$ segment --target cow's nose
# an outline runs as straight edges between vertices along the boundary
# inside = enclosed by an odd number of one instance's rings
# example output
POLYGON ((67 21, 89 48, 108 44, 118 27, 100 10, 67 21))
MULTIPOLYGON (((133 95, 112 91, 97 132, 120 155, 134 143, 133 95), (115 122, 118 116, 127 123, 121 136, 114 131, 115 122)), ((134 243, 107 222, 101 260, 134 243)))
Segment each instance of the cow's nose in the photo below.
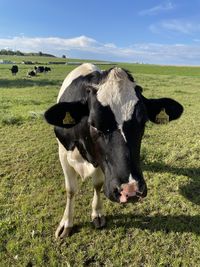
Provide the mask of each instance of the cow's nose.
POLYGON ((146 184, 142 184, 144 185, 138 187, 138 183, 132 182, 131 183, 123 184, 122 186, 122 190, 121 190, 119 199, 120 203, 135 202, 136 200, 136 202, 141 199, 147 195, 147 191, 146 184))
POLYGON ((122 185, 122 189, 120 193, 120 203, 124 203, 128 202, 129 199, 137 196, 136 195, 136 194, 138 190, 138 186, 134 183, 129 183, 122 185))

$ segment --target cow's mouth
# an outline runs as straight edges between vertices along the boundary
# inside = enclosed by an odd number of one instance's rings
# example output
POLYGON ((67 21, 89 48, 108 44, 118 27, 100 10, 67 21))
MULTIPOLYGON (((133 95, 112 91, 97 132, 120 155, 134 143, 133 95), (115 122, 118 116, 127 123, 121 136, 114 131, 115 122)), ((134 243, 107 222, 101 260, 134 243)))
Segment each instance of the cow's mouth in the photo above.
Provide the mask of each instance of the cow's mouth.
POLYGON ((143 198, 142 193, 138 192, 134 192, 136 193, 133 195, 124 194, 122 193, 119 198, 119 202, 123 204, 128 203, 132 203, 142 201, 143 198))
POLYGON ((140 192, 135 184, 136 183, 130 183, 125 185, 124 184, 123 188, 120 193, 119 197, 119 201, 120 203, 137 202, 142 200, 146 195, 146 193, 144 192, 140 192))
POLYGON ((109 199, 114 202, 117 202, 122 204, 131 203, 135 203, 141 201, 147 194, 146 184, 145 184, 139 188, 141 189, 139 191, 138 183, 134 181, 135 182, 130 182, 125 184, 117 185, 116 184, 113 191, 106 191, 104 187, 104 192, 106 196, 109 199))

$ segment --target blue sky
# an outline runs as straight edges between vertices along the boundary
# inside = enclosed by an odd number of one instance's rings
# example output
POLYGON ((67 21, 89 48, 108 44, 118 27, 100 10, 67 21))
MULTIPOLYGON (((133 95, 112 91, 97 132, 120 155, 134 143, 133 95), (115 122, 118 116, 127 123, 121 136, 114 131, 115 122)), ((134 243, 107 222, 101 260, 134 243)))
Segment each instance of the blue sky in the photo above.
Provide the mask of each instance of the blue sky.
POLYGON ((5 48, 15 50, 53 53, 58 56, 62 56, 64 54, 69 57, 90 59, 119 61, 128 62, 138 62, 158 64, 193 65, 200 65, 200 0, 160 0, 156 1, 152 0, 125 0, 121 1, 113 0, 55 0, 57 1, 39 0, 30 1, 24 0, 0 0, 0 50, 5 48))

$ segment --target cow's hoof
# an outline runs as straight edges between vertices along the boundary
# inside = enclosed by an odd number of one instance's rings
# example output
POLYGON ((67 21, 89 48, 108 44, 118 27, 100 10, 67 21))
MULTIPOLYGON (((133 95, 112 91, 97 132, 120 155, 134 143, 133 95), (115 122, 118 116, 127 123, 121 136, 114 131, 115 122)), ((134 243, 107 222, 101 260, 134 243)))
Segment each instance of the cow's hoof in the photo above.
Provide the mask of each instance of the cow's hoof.
POLYGON ((65 237, 69 237, 72 233, 72 229, 74 228, 70 227, 66 227, 63 225, 59 225, 55 233, 56 240, 57 239, 61 238, 59 239, 61 239, 65 237))
POLYGON ((105 216, 101 216, 100 218, 99 216, 95 218, 94 217, 93 221, 92 221, 96 229, 100 229, 104 227, 105 227, 106 223, 106 221, 105 216))

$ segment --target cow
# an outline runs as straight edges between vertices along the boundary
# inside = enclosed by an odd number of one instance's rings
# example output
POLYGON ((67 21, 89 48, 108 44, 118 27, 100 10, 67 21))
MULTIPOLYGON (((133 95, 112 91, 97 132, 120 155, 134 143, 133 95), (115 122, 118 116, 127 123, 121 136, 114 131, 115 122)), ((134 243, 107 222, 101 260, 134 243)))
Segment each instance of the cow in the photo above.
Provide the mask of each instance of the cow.
POLYGON ((34 69, 36 72, 37 73, 43 73, 45 69, 45 67, 43 66, 35 66, 34 69))
POLYGON ((11 69, 10 68, 12 75, 16 76, 15 75, 18 73, 18 69, 19 70, 17 65, 13 65, 11 69))
POLYGON ((51 69, 50 67, 46 67, 45 65, 44 69, 44 73, 46 73, 52 70, 51 69))
POLYGON ((64 173, 67 196, 66 207, 61 221, 55 233, 56 238, 61 238, 71 235, 73 227, 74 199, 77 189, 77 177, 79 176, 83 178, 92 177, 94 189, 94 194, 92 204, 92 220, 96 228, 101 228, 105 226, 106 220, 103 211, 100 193, 102 187, 106 197, 112 201, 123 204, 128 203, 134 203, 144 198, 147 194, 147 186, 142 171, 140 161, 140 148, 146 122, 149 120, 156 124, 163 123, 177 119, 181 116, 183 109, 182 105, 176 101, 169 98, 149 99, 144 97, 142 93, 142 88, 136 82, 130 72, 119 67, 115 67, 108 70, 102 71, 95 65, 89 63, 85 63, 74 69, 65 79, 58 94, 57 103, 49 108, 44 115, 45 119, 49 124, 54 125, 54 130, 58 143, 60 162, 64 173))
POLYGON ((35 77, 36 75, 36 71, 34 70, 29 71, 27 73, 27 77, 35 77))

